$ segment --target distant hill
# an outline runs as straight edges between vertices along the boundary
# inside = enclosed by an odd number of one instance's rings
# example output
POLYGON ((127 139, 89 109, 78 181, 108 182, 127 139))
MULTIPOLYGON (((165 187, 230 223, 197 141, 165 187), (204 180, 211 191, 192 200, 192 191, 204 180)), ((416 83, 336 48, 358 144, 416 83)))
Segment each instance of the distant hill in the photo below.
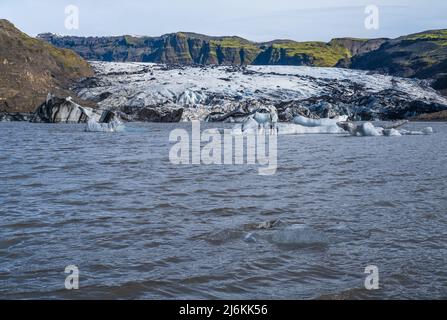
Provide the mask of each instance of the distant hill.
POLYGON ((71 84, 80 78, 94 75, 88 63, 71 50, 56 48, 48 43, 28 36, 20 31, 7 20, 0 20, 0 112, 32 112, 43 102, 50 91, 65 96, 72 94, 68 89, 71 84))
POLYGON ((440 90, 443 94, 447 94, 447 29, 441 30, 428 31, 410 35, 387 41, 382 46, 376 50, 357 55, 352 58, 343 66, 356 69, 371 70, 404 77, 411 77, 425 79, 435 79, 434 88, 440 90))
POLYGON ((279 40, 263 43, 257 43, 238 37, 214 37, 192 33, 181 32, 157 37, 136 37, 130 36, 108 37, 81 37, 59 36, 52 34, 42 34, 38 37, 58 47, 72 49, 86 59, 91 60, 125 62, 147 62, 177 64, 210 64, 233 65, 248 65, 252 64, 263 65, 269 64, 282 65, 299 65, 333 67, 342 59, 348 59, 359 52, 366 52, 377 48, 386 40, 337 39, 328 43, 320 42, 299 42, 288 40, 279 40))

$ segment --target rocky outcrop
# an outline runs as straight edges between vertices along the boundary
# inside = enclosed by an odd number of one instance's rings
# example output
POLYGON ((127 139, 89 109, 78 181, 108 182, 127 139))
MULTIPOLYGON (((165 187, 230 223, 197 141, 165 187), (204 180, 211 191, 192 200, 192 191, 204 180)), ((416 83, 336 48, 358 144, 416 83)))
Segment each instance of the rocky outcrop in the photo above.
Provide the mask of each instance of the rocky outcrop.
POLYGON ((344 58, 338 61, 336 65, 337 67, 346 68, 351 68, 352 58, 355 57, 366 54, 373 51, 378 50, 383 44, 387 43, 390 39, 383 38, 377 39, 366 39, 344 38, 338 38, 331 41, 332 44, 337 44, 347 49, 350 53, 349 57, 344 58))
POLYGON ((330 44, 341 46, 349 50, 352 56, 362 55, 375 50, 379 49, 381 45, 382 45, 390 39, 385 38, 373 39, 369 39, 347 38, 338 38, 331 40, 330 44))
POLYGON ((269 46, 268 48, 260 53, 253 62, 254 65, 289 65, 308 66, 312 66, 316 64, 315 60, 312 55, 301 53, 294 54, 292 55, 288 53, 286 49, 279 46, 269 46))
POLYGON ((85 123, 91 119, 99 119, 100 115, 96 113, 93 109, 83 107, 73 102, 71 98, 61 98, 48 95, 47 100, 39 107, 38 107, 30 121, 34 123, 70 123, 74 124, 79 123, 85 123))
POLYGON ((48 43, 28 36, 17 29, 8 20, 0 20, 0 112, 9 113, 31 113, 45 100, 47 93, 51 91, 61 96, 76 96, 68 89, 74 82, 83 77, 93 76, 93 72, 88 63, 71 50, 56 48, 48 43))

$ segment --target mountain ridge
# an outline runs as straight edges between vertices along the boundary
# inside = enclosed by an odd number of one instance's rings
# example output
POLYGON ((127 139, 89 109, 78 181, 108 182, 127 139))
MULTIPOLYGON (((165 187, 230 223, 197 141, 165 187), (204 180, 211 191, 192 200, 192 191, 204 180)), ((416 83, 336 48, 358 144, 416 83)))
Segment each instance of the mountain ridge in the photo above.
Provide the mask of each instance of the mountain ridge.
POLYGON ((263 42, 254 42, 238 36, 211 36, 190 32, 182 32, 170 33, 157 37, 137 36, 89 37, 61 36, 48 33, 41 34, 37 37, 56 46, 73 50, 87 60, 118 62, 146 62, 185 65, 287 65, 348 68, 365 70, 398 76, 433 80, 433 87, 447 96, 447 29, 424 31, 391 39, 387 38, 367 39, 349 37, 332 39, 328 42, 316 41, 301 42, 287 39, 279 39, 263 42))
POLYGON ((376 50, 351 58, 345 66, 354 69, 369 70, 397 76, 424 79, 430 79, 434 80, 433 87, 445 95, 447 94, 447 29, 441 29, 439 30, 431 30, 400 37, 386 42, 376 50))
POLYGON ((210 36, 202 34, 189 32, 177 32, 163 35, 158 37, 134 36, 129 35, 106 37, 88 37, 62 36, 49 33, 39 34, 38 38, 46 41, 56 46, 71 49, 79 53, 83 57, 88 60, 124 62, 145 62, 183 64, 212 64, 235 65, 264 64, 295 65, 304 65, 328 67, 334 67, 340 59, 349 59, 352 55, 351 48, 357 45, 350 45, 349 42, 362 45, 368 43, 364 50, 374 49, 384 41, 383 39, 363 39, 345 38, 341 41, 335 38, 329 42, 315 41, 300 42, 286 39, 280 39, 264 42, 254 42, 238 36, 210 36))

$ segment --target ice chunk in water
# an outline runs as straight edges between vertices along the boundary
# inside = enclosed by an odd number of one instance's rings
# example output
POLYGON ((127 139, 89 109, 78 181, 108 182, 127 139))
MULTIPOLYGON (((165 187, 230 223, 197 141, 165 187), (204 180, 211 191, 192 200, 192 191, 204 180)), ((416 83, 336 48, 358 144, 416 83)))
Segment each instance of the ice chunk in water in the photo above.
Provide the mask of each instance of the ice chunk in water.
POLYGON ((329 241, 326 236, 322 233, 308 226, 304 225, 292 225, 292 226, 276 231, 271 237, 271 241, 275 244, 282 246, 300 247, 313 246, 327 246, 329 241))
POLYGON ((402 135, 398 130, 394 129, 387 129, 383 130, 384 137, 385 136, 389 136, 387 137, 396 136, 402 136, 402 135))
POLYGON ((332 126, 328 126, 308 127, 296 124, 279 124, 278 129, 279 127, 279 135, 287 135, 310 134, 340 134, 345 132, 336 125, 332 126))
POLYGON ((124 126, 120 121, 116 121, 116 120, 109 123, 100 123, 94 120, 95 119, 90 119, 87 124, 85 130, 87 132, 110 132, 108 133, 123 131, 125 127, 124 126))
POLYGON ((257 241, 257 240, 254 235, 253 233, 251 233, 247 234, 244 238, 244 241, 248 243, 256 243, 257 241))
POLYGON ((337 126, 338 121, 339 122, 343 122, 348 120, 348 116, 342 116, 332 119, 327 118, 323 119, 313 119, 307 118, 303 116, 298 116, 294 118, 294 123, 305 127, 310 127, 331 126, 337 126))
POLYGON ((429 127, 421 131, 411 131, 403 129, 400 130, 396 129, 408 123, 408 121, 401 121, 392 124, 384 128, 380 127, 376 127, 371 123, 369 122, 361 124, 357 124, 352 122, 341 122, 336 124, 341 128, 349 133, 354 136, 362 137, 379 136, 385 136, 389 137, 393 136, 412 135, 429 135, 433 134, 433 128, 429 127))
POLYGON ((434 133, 433 128, 429 127, 428 127, 421 131, 414 131, 402 130, 399 132, 403 135, 430 135, 434 133))
POLYGON ((376 128, 372 123, 368 122, 362 125, 360 131, 361 135, 366 136, 379 136, 383 135, 383 129, 381 128, 376 128))

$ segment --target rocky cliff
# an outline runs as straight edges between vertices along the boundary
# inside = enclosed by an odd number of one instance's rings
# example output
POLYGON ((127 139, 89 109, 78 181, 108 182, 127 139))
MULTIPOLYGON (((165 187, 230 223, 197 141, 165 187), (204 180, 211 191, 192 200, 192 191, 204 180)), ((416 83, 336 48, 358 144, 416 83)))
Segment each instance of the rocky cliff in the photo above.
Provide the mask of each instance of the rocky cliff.
POLYGON ((7 20, 0 20, 0 113, 32 112, 44 101, 50 91, 63 96, 74 95, 68 90, 71 85, 80 78, 94 75, 88 63, 71 50, 56 48, 46 42, 32 38, 23 33, 7 20))
POLYGON ((156 37, 134 37, 130 36, 108 37, 62 37, 51 34, 42 34, 38 37, 58 47, 72 49, 88 60, 111 61, 150 62, 176 64, 249 64, 255 59, 260 50, 256 45, 244 39, 237 37, 212 37, 191 33, 177 33, 156 37))
POLYGON ((337 39, 328 43, 320 42, 299 42, 288 40, 279 40, 263 43, 255 43, 239 37, 213 37, 192 33, 175 33, 157 37, 134 37, 130 36, 110 37, 81 37, 59 36, 51 34, 42 34, 38 37, 58 47, 72 49, 88 60, 123 62, 150 62, 188 65, 195 64, 248 65, 252 64, 259 65, 303 65, 329 67, 335 66, 340 60, 348 59, 357 53, 375 49, 381 44, 383 40, 343 39, 337 39))
POLYGON ((434 30, 406 36, 387 41, 378 48, 378 49, 354 56, 345 66, 356 69, 371 70, 404 77, 411 77, 423 79, 434 79, 433 87, 447 95, 447 30, 434 30))

